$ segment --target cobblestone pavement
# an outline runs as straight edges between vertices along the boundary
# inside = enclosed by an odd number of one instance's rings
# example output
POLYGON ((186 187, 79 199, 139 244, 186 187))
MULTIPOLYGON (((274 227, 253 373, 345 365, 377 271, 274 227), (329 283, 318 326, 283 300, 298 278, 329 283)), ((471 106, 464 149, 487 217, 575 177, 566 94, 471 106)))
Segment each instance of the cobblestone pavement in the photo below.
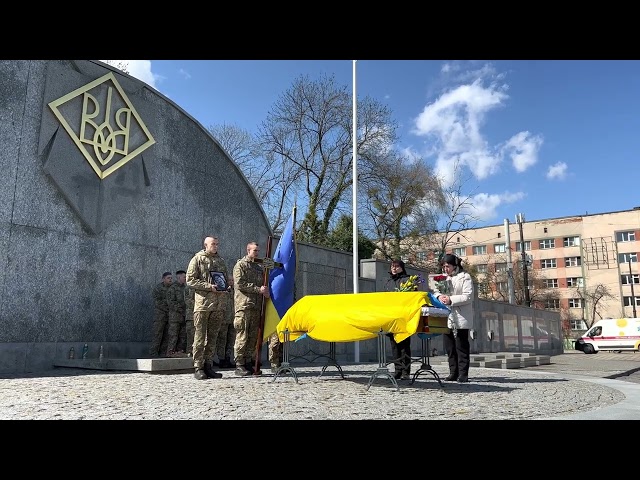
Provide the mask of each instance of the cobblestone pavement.
MULTIPOLYGON (((640 412, 635 406, 640 398, 640 381, 624 381, 607 378, 614 376, 627 380, 635 375, 623 375, 640 367, 640 353, 586 355, 576 352, 551 357, 552 364, 518 369, 471 368, 469 384, 445 381, 441 387, 430 372, 422 372, 414 383, 399 381, 398 391, 387 376, 376 376, 368 387, 373 375, 379 369, 377 364, 341 365, 345 378, 331 365, 321 376, 322 366, 294 366, 299 382, 290 374, 277 376, 267 373, 260 377, 236 377, 232 370, 222 370, 223 378, 197 381, 191 372, 169 374, 101 371, 60 368, 44 374, 0 377, 0 419, 324 419, 507 419, 640 418, 640 412)), ((434 356, 433 368, 443 379, 449 370, 434 356)))

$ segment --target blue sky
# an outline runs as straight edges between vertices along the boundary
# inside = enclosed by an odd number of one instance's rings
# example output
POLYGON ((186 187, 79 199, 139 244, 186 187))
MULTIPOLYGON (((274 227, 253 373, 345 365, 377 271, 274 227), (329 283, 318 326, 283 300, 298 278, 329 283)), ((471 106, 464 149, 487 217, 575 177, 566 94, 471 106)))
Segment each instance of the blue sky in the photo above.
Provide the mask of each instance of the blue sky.
MULTIPOLYGON (((640 114, 640 60, 584 60, 447 61, 439 60, 359 60, 356 64, 356 87, 358 97, 369 96, 388 105, 400 127, 398 149, 425 157, 444 179, 450 179, 451 163, 458 158, 464 163, 464 194, 472 196, 479 227, 502 224, 506 217, 513 223, 515 214, 524 213, 527 221, 567 216, 627 210, 640 205, 636 167, 640 144, 637 118, 640 114)), ((323 73, 332 75, 351 92, 353 87, 353 60, 136 60, 127 62, 131 74, 156 88, 206 127, 220 123, 235 124, 254 132, 277 99, 301 74, 316 78, 323 73)))

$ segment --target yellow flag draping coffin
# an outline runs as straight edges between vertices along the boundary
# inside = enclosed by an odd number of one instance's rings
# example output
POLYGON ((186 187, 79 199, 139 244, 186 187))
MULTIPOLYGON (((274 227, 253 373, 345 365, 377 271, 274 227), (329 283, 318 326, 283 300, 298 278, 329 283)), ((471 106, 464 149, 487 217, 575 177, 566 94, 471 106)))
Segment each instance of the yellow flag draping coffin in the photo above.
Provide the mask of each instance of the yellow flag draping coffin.
MULTIPOLYGON (((294 340, 305 334, 316 340, 331 342, 348 342, 365 340, 375 338, 380 330, 394 334, 395 340, 399 342, 418 332, 418 328, 423 328, 421 320, 423 306, 433 306, 427 292, 384 292, 349 294, 307 295, 298 300, 286 313, 276 327, 281 341, 284 341, 283 333, 287 328, 290 333, 290 340, 294 340)), ((447 329, 447 313, 434 316, 435 322, 430 333, 444 333, 447 329)))

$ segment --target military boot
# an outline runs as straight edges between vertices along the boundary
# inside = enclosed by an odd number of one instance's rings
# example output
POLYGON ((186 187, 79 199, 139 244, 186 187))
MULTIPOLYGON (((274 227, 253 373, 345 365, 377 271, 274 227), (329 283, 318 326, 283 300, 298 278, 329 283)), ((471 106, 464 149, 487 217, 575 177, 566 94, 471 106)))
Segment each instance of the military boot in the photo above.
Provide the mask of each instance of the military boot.
POLYGON ((250 371, 252 375, 256 375, 257 376, 262 375, 262 371, 260 369, 261 364, 258 364, 258 368, 257 370, 254 368, 255 362, 251 362, 253 363, 247 364, 246 363, 245 368, 250 371))
POLYGON ((195 370, 194 377, 199 380, 203 380, 208 378, 203 368, 195 368, 195 370))
POLYGON ((234 372, 236 376, 246 376, 251 375, 251 372, 244 367, 246 366, 241 365, 236 367, 235 372, 234 372))
POLYGON ((204 370, 206 374, 209 378, 222 378, 222 374, 213 370, 213 362, 205 362, 204 366, 204 370))

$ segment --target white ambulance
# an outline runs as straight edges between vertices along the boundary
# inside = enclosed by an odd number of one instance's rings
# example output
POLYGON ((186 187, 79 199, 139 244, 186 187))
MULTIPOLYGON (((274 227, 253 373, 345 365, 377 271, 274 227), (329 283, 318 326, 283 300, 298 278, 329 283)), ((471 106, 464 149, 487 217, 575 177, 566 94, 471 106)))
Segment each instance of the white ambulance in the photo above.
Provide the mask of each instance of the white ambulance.
POLYGON ((599 320, 580 338, 575 342, 575 349, 582 351, 586 354, 591 354, 596 353, 600 350, 611 350, 615 351, 630 350, 640 350, 640 319, 636 318, 621 318, 613 319, 609 318, 599 320))

